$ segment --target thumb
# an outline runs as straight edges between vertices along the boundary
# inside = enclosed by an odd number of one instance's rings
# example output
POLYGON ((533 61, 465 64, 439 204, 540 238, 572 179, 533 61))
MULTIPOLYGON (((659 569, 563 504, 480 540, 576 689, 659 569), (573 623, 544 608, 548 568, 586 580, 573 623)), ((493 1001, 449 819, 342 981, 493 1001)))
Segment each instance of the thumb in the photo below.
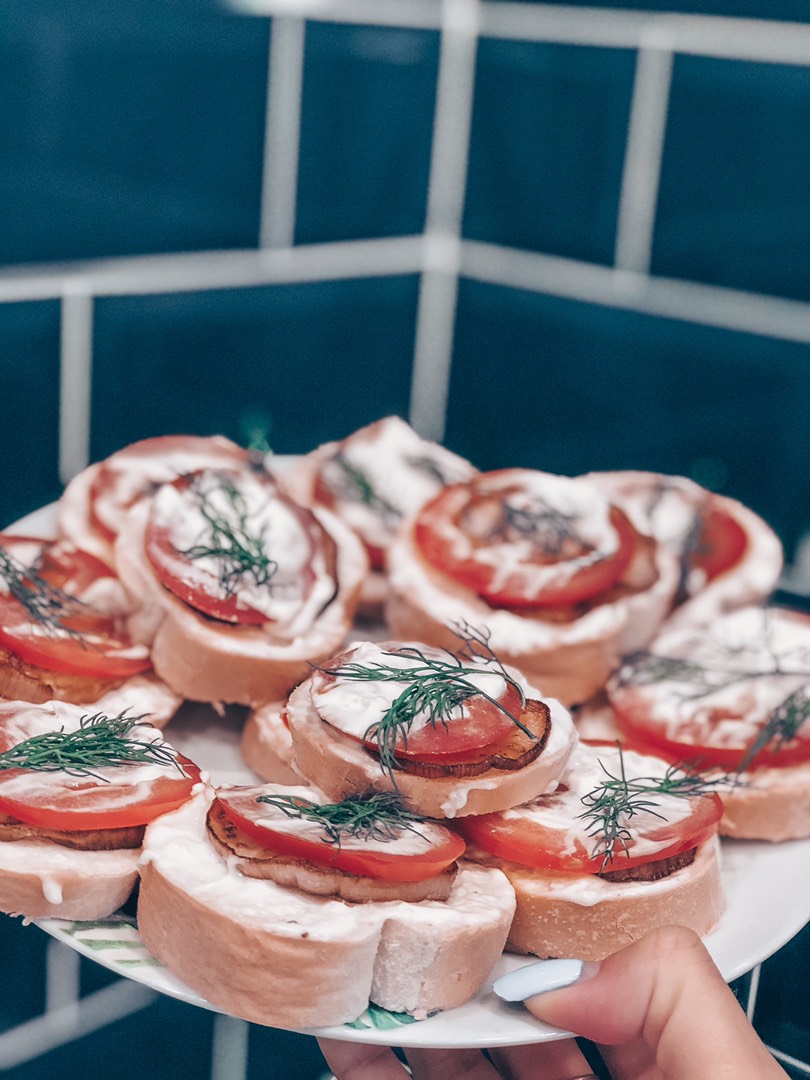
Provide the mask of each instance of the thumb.
POLYGON ((698 936, 684 927, 669 927, 655 932, 602 961, 594 975, 589 964, 586 970, 590 978, 525 1000, 526 1007, 542 1021, 602 1044, 621 1046, 634 1043, 647 1047, 664 1077, 712 1077, 785 1078, 785 1074, 762 1045, 698 936))

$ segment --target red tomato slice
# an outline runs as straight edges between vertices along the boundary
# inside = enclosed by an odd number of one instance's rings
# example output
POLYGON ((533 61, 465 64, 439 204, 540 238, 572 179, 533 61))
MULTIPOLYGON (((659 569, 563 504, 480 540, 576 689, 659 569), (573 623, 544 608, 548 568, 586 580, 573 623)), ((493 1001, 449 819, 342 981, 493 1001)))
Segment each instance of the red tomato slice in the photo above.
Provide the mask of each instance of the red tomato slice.
POLYGON ((746 532, 737 520, 722 507, 715 505, 706 508, 703 512, 697 542, 687 559, 690 568, 702 570, 708 582, 732 568, 740 562, 748 546, 748 538, 746 532))
MULTIPOLYGON (((157 507, 153 507, 145 532, 145 548, 147 556, 162 584, 181 600, 202 613, 216 619, 232 623, 258 625, 274 621, 266 613, 250 605, 244 598, 237 584, 231 593, 222 583, 218 574, 188 555, 174 543, 172 532, 175 522, 160 520, 157 507)), ((262 479, 259 474, 250 474, 250 481, 266 486, 268 500, 272 500, 298 522, 302 542, 307 545, 307 561, 298 574, 298 586, 302 596, 306 595, 316 581, 311 560, 322 542, 322 533, 317 521, 309 511, 299 506, 281 493, 271 478, 262 479)), ((188 489, 196 477, 185 476, 174 481, 172 486, 181 491, 188 489)), ((239 488, 239 475, 231 474, 230 478, 239 488)))
POLYGON ((96 473, 90 488, 90 516, 92 522, 105 539, 112 541, 119 534, 123 514, 140 498, 159 484, 172 481, 181 475, 207 467, 235 468, 245 463, 248 456, 247 451, 221 436, 206 437, 178 435, 147 438, 128 445, 102 462, 96 473))
MULTIPOLYGON (((200 769, 184 755, 176 754, 177 767, 167 763, 159 776, 150 780, 136 780, 143 765, 124 765, 105 768, 104 779, 90 775, 76 775, 63 770, 42 770, 19 768, 0 770, 0 811, 34 826, 70 831, 82 831, 143 825, 189 800, 194 785, 200 782, 200 769), (21 788, 20 778, 26 781, 21 788)), ((19 705, 5 707, 0 718, 0 748, 5 751, 29 738, 26 722, 18 720, 19 705)), ((78 706, 61 706, 68 716, 82 713, 78 706)), ((31 726, 31 735, 42 735, 42 729, 31 726)), ((59 721, 58 709, 54 723, 59 721)))
MULTIPOLYGON (((404 737, 398 738, 395 752, 397 757, 408 761, 441 764, 452 764, 469 760, 471 755, 495 747, 515 730, 515 719, 519 719, 522 711, 521 697, 515 687, 509 686, 506 693, 500 700, 501 709, 483 697, 473 697, 464 702, 464 718, 451 719, 446 723, 429 724, 404 737)), ((375 748, 377 744, 373 735, 362 740, 367 747, 375 748)))
MULTIPOLYGON (((746 761, 755 744, 756 739, 740 740, 738 744, 730 746, 715 746, 687 738, 677 740, 668 738, 654 721, 643 718, 636 708, 631 715, 622 711, 620 706, 614 706, 620 730, 628 745, 639 751, 658 755, 672 762, 692 762, 702 768, 718 768, 732 772, 738 770, 746 761)), ((800 735, 782 747, 766 746, 759 750, 748 768, 754 770, 762 768, 796 765, 810 760, 810 732, 800 735)), ((717 714, 717 720, 728 719, 728 714, 717 714)))
POLYGON ((0 593, 0 643, 23 661, 55 672, 113 679, 125 678, 152 669, 147 648, 133 643, 120 618, 99 613, 81 604, 80 594, 97 579, 115 576, 104 563, 88 553, 51 542, 1 534, 0 546, 17 564, 35 568, 35 577, 24 578, 24 584, 33 591, 41 604, 48 608, 47 589, 59 590, 56 608, 50 608, 55 624, 50 627, 33 617, 24 604, 9 592, 0 593))
MULTIPOLYGON (((339 499, 319 473, 315 480, 313 491, 313 497, 316 503, 333 511, 337 511, 339 506, 339 499)), ((383 548, 373 543, 365 536, 361 536, 361 540, 366 550, 371 570, 382 571, 385 567, 385 552, 383 548)))
MULTIPOLYGON (((463 715, 459 706, 453 711, 458 714, 444 722, 428 723, 409 732, 399 731, 395 745, 395 757, 408 761, 438 764, 451 764, 468 761, 476 754, 496 746, 514 732, 516 720, 520 719, 523 709, 521 692, 513 685, 505 683, 503 692, 495 704, 482 694, 470 697, 463 704, 463 715)), ((341 679, 340 674, 332 675, 330 669, 339 670, 344 663, 353 661, 355 651, 349 651, 335 658, 322 670, 326 679, 341 679)), ((373 750, 379 747, 374 727, 362 736, 340 729, 342 733, 373 750)), ((400 651, 395 644, 382 643, 380 647, 380 659, 384 663, 386 653, 396 654, 400 651)), ((399 688, 397 694, 408 690, 408 669, 404 667, 402 683, 394 684, 399 688)), ((413 659, 414 668, 422 666, 418 659, 413 659)), ((477 672, 486 673, 488 669, 482 666, 477 672)))
MULTIPOLYGON (((564 796, 568 790, 563 781, 557 792, 537 799, 534 804, 549 806, 549 824, 530 816, 519 807, 512 810, 459 819, 458 827, 468 842, 495 856, 533 868, 565 873, 595 874, 605 870, 621 870, 669 858, 697 846, 714 835, 723 812, 722 800, 715 794, 699 795, 683 801, 688 812, 676 821, 669 822, 658 819, 627 841, 627 848, 619 844, 615 846, 612 860, 605 866, 603 855, 592 855, 597 839, 586 830, 586 822, 578 820, 578 813, 573 814, 571 824, 564 829, 550 823, 559 817, 553 810, 555 799, 564 796), (663 845, 653 853, 634 854, 633 849, 642 841, 663 845)), ((631 830, 638 827, 631 816, 626 823, 631 830)), ((583 813, 586 805, 577 799, 577 809, 581 804, 583 813)))
POLYGON ((611 588, 618 581, 634 554, 637 535, 626 515, 616 507, 610 507, 609 519, 618 541, 613 551, 602 555, 578 540, 567 542, 565 553, 556 553, 538 540, 531 558, 506 571, 507 558, 492 558, 500 545, 506 550, 517 539, 526 539, 526 535, 502 526, 507 498, 520 489, 520 481, 510 482, 510 470, 503 470, 503 484, 492 484, 498 473, 481 474, 467 483, 447 486, 419 511, 414 526, 415 541, 422 555, 432 566, 469 589, 494 606, 517 608, 534 608, 566 606, 594 599, 611 588), (564 568, 567 561, 578 562, 569 572, 563 572, 558 582, 542 583, 539 576, 555 563, 564 568), (459 537, 466 538, 462 545, 457 542, 459 537))
MULTIPOLYGON (((282 830, 276 831, 271 826, 260 822, 271 818, 272 808, 257 801, 257 795, 267 792, 265 788, 253 787, 219 793, 218 800, 228 817, 248 836, 263 847, 278 855, 310 862, 316 865, 374 879, 396 882, 424 881, 441 873, 461 857, 467 845, 459 835, 433 822, 415 823, 413 827, 431 839, 430 845, 416 853, 403 854, 385 850, 385 841, 368 841, 361 847, 332 843, 327 838, 322 841, 282 830)), ((276 811, 279 820, 289 821, 280 811, 276 811)))

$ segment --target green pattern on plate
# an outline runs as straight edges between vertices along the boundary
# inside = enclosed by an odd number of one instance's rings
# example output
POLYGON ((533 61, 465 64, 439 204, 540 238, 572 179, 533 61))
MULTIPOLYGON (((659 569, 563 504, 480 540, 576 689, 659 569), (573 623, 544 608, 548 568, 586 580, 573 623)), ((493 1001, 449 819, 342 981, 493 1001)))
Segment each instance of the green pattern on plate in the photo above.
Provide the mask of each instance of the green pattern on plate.
POLYGON ((86 948, 107 954, 105 959, 123 968, 155 967, 160 966, 158 961, 147 951, 140 938, 134 918, 123 916, 86 922, 74 921, 67 921, 60 925, 61 934, 78 942, 86 948))
POLYGON ((402 1012, 395 1012, 381 1008, 369 1002, 368 1009, 355 1020, 344 1026, 357 1029, 365 1029, 374 1028, 380 1030, 388 1030, 407 1025, 417 1022, 415 1017, 410 1014, 402 1012))

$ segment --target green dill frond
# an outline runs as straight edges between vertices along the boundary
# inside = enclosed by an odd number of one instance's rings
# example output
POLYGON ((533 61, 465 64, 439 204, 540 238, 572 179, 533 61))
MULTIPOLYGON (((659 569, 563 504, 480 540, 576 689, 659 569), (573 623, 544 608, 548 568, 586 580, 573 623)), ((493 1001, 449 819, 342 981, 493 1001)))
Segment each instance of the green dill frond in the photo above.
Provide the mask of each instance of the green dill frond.
POLYGON ((386 842, 397 839, 403 830, 419 833, 416 824, 423 823, 426 819, 408 809, 402 797, 396 792, 370 792, 362 795, 348 797, 337 803, 319 804, 297 796, 286 796, 278 794, 257 796, 257 801, 274 807, 290 818, 298 818, 319 823, 322 827, 325 841, 339 846, 343 837, 386 842))
POLYGON ((102 712, 83 716, 76 731, 55 731, 33 736, 0 753, 0 770, 20 768, 45 772, 62 771, 74 776, 90 776, 103 780, 95 771, 103 768, 141 764, 173 765, 181 772, 176 751, 161 741, 146 741, 130 737, 133 728, 144 720, 144 716, 127 716, 125 710, 112 719, 102 712))
POLYGON ((198 485, 192 487, 199 500, 200 512, 208 525, 208 533, 205 540, 180 552, 189 559, 211 558, 219 564, 219 583, 226 597, 233 596, 243 579, 249 579, 257 586, 271 586, 272 579, 278 568, 278 563, 269 557, 266 550, 266 525, 257 531, 249 520, 244 497, 229 477, 221 475, 217 490, 225 496, 228 506, 227 512, 221 512, 215 507, 210 492, 198 485))

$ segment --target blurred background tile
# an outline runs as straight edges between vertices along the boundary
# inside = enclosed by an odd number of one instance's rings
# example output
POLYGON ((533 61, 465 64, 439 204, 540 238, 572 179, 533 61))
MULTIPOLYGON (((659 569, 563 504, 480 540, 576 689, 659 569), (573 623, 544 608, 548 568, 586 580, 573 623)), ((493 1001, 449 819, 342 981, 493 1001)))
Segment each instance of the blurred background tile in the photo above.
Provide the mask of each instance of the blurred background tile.
POLYGON ((654 273, 805 300, 810 299, 810 201, 807 178, 810 173, 810 68, 692 57, 678 57, 675 62, 651 265, 654 273))
POLYGON ((635 61, 632 51, 482 39, 479 45, 464 233, 469 238, 603 263, 613 261, 619 193, 635 61))
POLYGON ((419 233, 424 226, 436 85, 439 37, 435 32, 395 28, 311 23, 307 25, 300 153, 296 240, 301 243, 419 233))
POLYGON ((58 471, 59 391, 59 304, 49 301, 0 304, 0 376, 2 383, 0 407, 0 459, 3 463, 3 479, 0 485, 0 522, 6 524, 56 498, 61 490, 58 471))
POLYGON ((810 1013, 810 987, 807 980, 807 972, 810 967, 810 926, 806 926, 793 940, 790 945, 762 964, 754 1018, 755 1027, 767 1044, 801 1062, 810 1064, 810 1031, 807 1026, 810 1013))
POLYGON ((236 19, 215 5, 190 12, 187 6, 148 0, 113 8, 88 2, 75 6, 37 1, 26 9, 3 10, 0 40, 0 137, 0 263, 13 264, 172 251, 249 246, 257 243, 268 45, 268 20, 236 19))
POLYGON ((274 450, 285 453, 304 452, 326 439, 340 437, 388 412, 407 413, 410 386, 417 279, 394 277, 194 293, 104 299, 98 302, 95 323, 95 365, 92 402, 93 428, 91 455, 94 460, 135 439, 171 432, 207 434, 220 432, 246 445, 256 433, 264 432, 274 450))

